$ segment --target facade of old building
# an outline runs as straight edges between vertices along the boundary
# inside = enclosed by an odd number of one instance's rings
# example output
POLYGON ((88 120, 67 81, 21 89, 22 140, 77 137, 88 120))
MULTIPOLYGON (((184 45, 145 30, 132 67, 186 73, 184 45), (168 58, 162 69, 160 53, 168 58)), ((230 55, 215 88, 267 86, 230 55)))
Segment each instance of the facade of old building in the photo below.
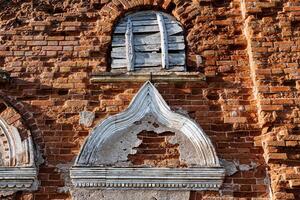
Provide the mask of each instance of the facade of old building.
POLYGON ((241 199, 264 200, 300 200, 300 2, 296 0, 64 0, 0 0, 0 199, 37 200, 55 199, 96 200, 220 200, 241 199))

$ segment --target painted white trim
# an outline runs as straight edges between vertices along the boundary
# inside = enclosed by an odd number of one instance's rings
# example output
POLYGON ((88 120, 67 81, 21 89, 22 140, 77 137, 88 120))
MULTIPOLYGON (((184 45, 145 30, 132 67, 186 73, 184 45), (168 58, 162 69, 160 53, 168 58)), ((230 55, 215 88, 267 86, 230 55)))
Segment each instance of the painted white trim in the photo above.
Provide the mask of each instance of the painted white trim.
MULTIPOLYGON (((195 154, 198 156, 198 162, 194 168, 183 168, 171 170, 170 177, 174 177, 174 180, 181 178, 184 184, 194 184, 189 174, 185 175, 190 178, 186 179, 183 177, 177 177, 176 173, 185 173, 186 171, 190 172, 194 170, 201 174, 201 170, 209 169, 207 170, 211 172, 205 176, 197 178, 197 184, 206 184, 201 181, 208 181, 212 180, 219 188, 224 177, 224 170, 220 165, 219 161, 214 148, 209 138, 199 126, 194 121, 187 117, 172 111, 153 84, 148 81, 142 87, 135 96, 126 110, 118 114, 109 117, 97 126, 87 138, 79 154, 71 171, 71 176, 75 185, 82 184, 89 181, 95 180, 95 183, 101 183, 107 179, 110 180, 111 173, 115 173, 114 168, 102 168, 96 165, 97 157, 97 150, 115 134, 121 133, 124 129, 131 127, 136 122, 141 120, 147 115, 151 115, 160 123, 169 128, 177 130, 186 136, 191 142, 196 150, 195 154), (90 176, 86 175, 91 172, 90 176), (97 176, 103 174, 103 176, 97 176), (207 179, 203 177, 209 177, 207 179)), ((138 180, 141 180, 141 184, 148 184, 149 179, 151 179, 156 175, 150 173, 153 168, 136 168, 132 171, 132 169, 125 168, 125 172, 120 168, 119 168, 122 172, 118 178, 113 180, 117 183, 121 178, 130 183, 130 177, 126 176, 126 173, 130 174, 134 171, 143 170, 138 180)), ((163 180, 164 180, 165 171, 161 168, 157 168, 156 176, 163 180)), ((209 189, 209 187, 204 187, 205 189, 209 189)))
POLYGON ((156 14, 159 28, 160 32, 161 42, 161 46, 162 64, 162 68, 164 69, 168 69, 169 67, 168 47, 168 37, 165 22, 163 16, 160 12, 157 12, 156 14))
POLYGON ((128 18, 127 23, 126 31, 125 36, 126 56, 127 62, 127 70, 130 71, 134 71, 135 56, 134 53, 133 35, 132 27, 132 23, 130 18, 128 18))

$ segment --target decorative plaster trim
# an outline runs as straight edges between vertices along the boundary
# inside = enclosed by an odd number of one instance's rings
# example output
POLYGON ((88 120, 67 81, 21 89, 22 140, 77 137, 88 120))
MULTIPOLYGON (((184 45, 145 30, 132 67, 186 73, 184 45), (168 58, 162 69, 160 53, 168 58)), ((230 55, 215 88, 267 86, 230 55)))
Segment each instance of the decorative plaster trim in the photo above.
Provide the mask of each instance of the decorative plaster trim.
POLYGON ((6 154, 8 155, 8 160, 4 160, 4 166, 0 166, 0 189, 7 191, 33 190, 37 189, 37 184, 33 184, 37 179, 37 171, 36 167, 34 163, 34 150, 32 141, 29 131, 28 134, 28 138, 22 141, 19 133, 17 128, 13 126, 8 125, 4 119, 0 118, 0 132, 2 134, 0 139, 5 141, 8 144, 5 147, 6 154))
POLYGON ((25 168, 27 167, 0 167, 0 189, 3 190, 9 191, 30 190, 37 189, 36 184, 34 184, 37 178, 37 175, 36 168, 31 167, 25 168))
POLYGON ((86 167, 73 167, 70 174, 74 185, 77 187, 90 188, 129 188, 157 189, 170 190, 218 190, 222 184, 224 176, 224 169, 220 167, 212 168, 136 168, 108 168, 86 167))

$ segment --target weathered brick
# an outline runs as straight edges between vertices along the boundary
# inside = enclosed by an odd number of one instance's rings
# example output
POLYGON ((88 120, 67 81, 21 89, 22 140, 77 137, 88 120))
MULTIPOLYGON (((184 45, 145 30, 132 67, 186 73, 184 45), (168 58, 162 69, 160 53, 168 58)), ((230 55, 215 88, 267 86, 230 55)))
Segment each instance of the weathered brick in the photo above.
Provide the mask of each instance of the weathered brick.
POLYGON ((47 45, 47 41, 27 41, 26 44, 30 46, 42 46, 47 45))
MULTIPOLYGON (((0 85, 0 92, 25 105, 15 107, 27 110, 22 118, 30 120, 27 124, 32 130, 33 140, 40 148, 46 162, 40 166, 39 177, 42 184, 36 192, 32 194, 32 199, 69 199, 72 195, 59 194, 60 187, 67 186, 65 180, 65 172, 50 166, 58 166, 71 163, 79 152, 81 144, 92 128, 81 127, 78 123, 79 112, 86 109, 95 111, 97 122, 112 114, 120 112, 126 108, 141 84, 134 80, 120 83, 94 83, 89 80, 93 73, 106 72, 110 70, 110 51, 114 28, 121 18, 129 12, 148 9, 165 10, 176 18, 184 26, 186 50, 185 48, 187 71, 205 73, 206 81, 177 83, 166 81, 157 81, 155 85, 173 110, 178 110, 199 123, 216 148, 217 155, 223 159, 234 162, 239 171, 231 176, 226 175, 225 182, 218 192, 193 192, 189 200, 244 199, 256 199, 265 200, 269 198, 268 188, 272 188, 272 197, 277 200, 288 199, 300 199, 298 180, 300 171, 297 167, 298 154, 296 149, 300 147, 299 129, 300 119, 298 94, 300 73, 299 64, 300 35, 298 6, 295 1, 288 0, 284 3, 269 1, 260 2, 255 0, 231 1, 229 6, 227 1, 204 0, 200 1, 142 0, 124 1, 94 0, 89 4, 70 2, 65 5, 55 2, 50 5, 35 5, 37 9, 27 9, 26 2, 19 7, 8 1, 6 7, 15 15, 7 15, 5 11, 0 11, 3 15, 1 25, 0 67, 13 77, 12 82, 9 86, 0 85), (270 178, 270 184, 266 183, 266 173, 270 178)), ((161 155, 171 149, 151 146, 158 141, 147 138, 146 143, 150 148, 139 147, 140 153, 134 160, 138 162, 142 161, 146 164, 155 164, 154 159, 161 159, 161 155)), ((160 161, 160 166, 178 166, 178 154, 171 154, 176 157, 160 161)), ((12 115, 7 121, 15 124, 19 115, 12 115)), ((16 197, 22 199, 25 194, 18 193, 16 197)), ((0 103, 0 116, 4 116, 0 103)))
POLYGON ((79 43, 79 41, 59 41, 59 45, 67 46, 74 45, 78 45, 79 43))

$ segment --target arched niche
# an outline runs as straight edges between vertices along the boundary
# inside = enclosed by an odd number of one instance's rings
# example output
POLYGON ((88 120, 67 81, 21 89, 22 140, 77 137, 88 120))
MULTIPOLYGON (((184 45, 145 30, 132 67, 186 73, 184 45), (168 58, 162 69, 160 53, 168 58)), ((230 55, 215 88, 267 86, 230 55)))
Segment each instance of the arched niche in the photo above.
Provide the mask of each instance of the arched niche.
POLYGON ((73 184, 77 187, 90 188, 145 188, 173 190, 218 190, 223 182, 224 174, 224 169, 221 167, 213 145, 208 137, 196 122, 185 116, 172 111, 154 86, 151 82, 146 82, 135 96, 127 109, 123 112, 107 118, 95 128, 86 140, 70 172, 73 184), (131 162, 129 157, 138 153, 143 139, 139 138, 146 136, 163 138, 163 142, 167 142, 170 144, 177 144, 178 150, 180 154, 179 159, 179 164, 171 166, 157 166, 144 163, 137 165, 131 162))
POLYGON ((0 101, 0 169, 0 196, 6 196, 18 191, 29 191, 37 189, 37 169, 35 165, 34 154, 34 148, 30 132, 29 130, 25 128, 20 115, 11 107, 7 106, 4 102, 0 101), (22 133, 21 135, 20 130, 22 133))

